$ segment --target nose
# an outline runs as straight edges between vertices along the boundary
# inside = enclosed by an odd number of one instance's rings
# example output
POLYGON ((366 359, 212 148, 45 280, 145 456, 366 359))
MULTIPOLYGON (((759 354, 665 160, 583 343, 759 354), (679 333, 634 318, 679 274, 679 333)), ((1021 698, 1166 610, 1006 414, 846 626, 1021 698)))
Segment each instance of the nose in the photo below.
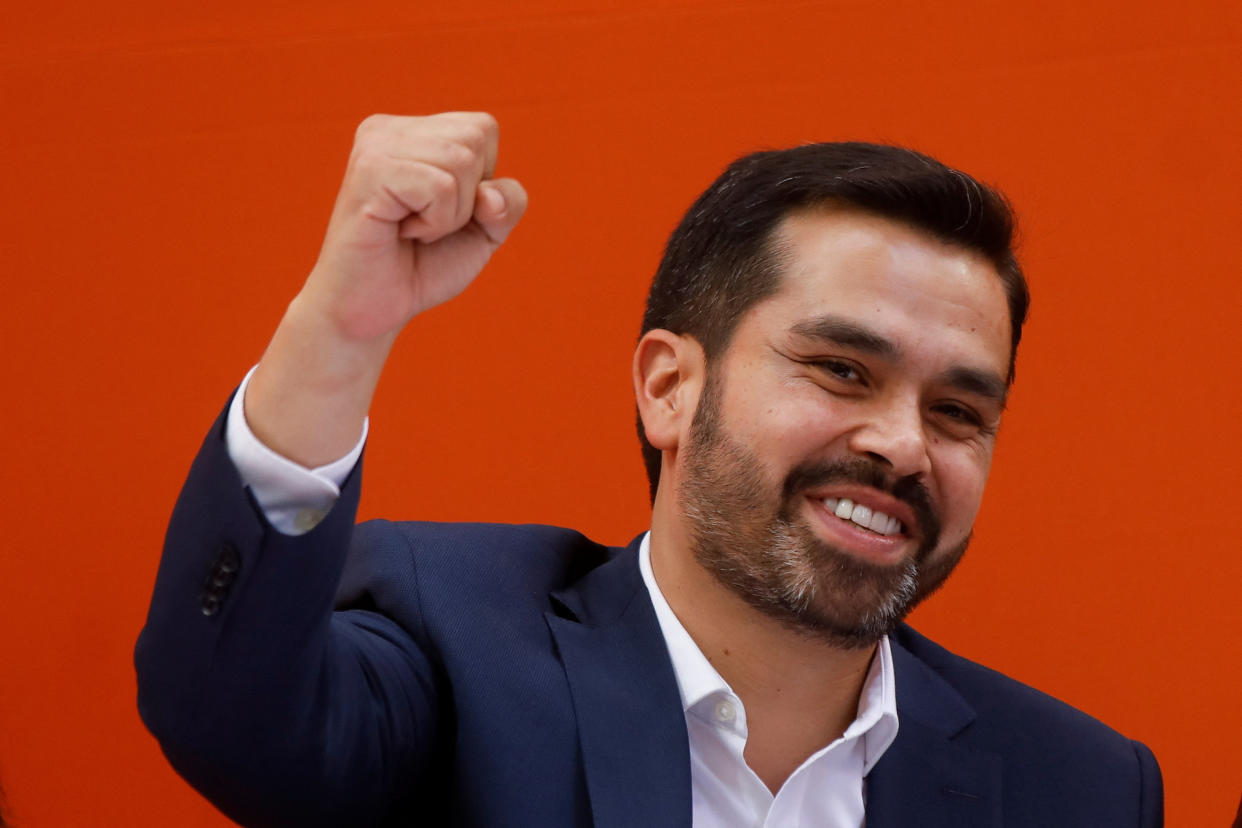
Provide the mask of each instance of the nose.
POLYGON ((926 426, 918 401, 889 399, 882 401, 878 400, 864 415, 864 421, 851 432, 848 443, 850 449, 856 453, 866 455, 889 468, 899 478, 913 476, 922 477, 928 475, 931 466, 926 426))

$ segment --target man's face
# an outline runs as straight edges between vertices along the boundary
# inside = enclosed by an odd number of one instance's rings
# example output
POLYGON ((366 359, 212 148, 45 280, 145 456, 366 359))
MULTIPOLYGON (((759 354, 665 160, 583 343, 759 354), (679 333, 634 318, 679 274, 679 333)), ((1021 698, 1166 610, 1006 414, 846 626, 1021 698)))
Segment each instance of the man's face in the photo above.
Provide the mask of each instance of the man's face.
POLYGON ((1004 401, 1010 330, 1006 297, 996 271, 981 257, 885 219, 849 210, 813 210, 789 217, 778 231, 788 259, 780 290, 745 313, 726 351, 710 366, 683 456, 678 499, 692 533, 697 561, 756 608, 796 629, 843 646, 867 646, 894 628, 917 602, 941 584, 964 553, 982 497, 1004 401))

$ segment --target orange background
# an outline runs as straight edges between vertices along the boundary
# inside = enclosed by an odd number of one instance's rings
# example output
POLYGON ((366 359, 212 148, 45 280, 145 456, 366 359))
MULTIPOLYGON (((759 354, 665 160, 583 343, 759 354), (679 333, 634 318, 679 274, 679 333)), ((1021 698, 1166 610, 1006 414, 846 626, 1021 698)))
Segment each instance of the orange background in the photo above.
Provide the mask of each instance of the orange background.
POLYGON ((220 826, 228 823, 171 772, 137 718, 130 649, 143 619, 169 508, 205 428, 254 359, 314 258, 356 122, 368 113, 487 109, 502 121, 501 172, 524 180, 533 206, 511 242, 467 295, 419 320, 399 345, 375 407, 363 515, 548 522, 575 526, 602 540, 622 543, 646 526, 647 508, 626 371, 647 282, 677 216, 730 158, 758 147, 852 137, 909 143, 1003 186, 1019 207, 1035 305, 976 543, 949 587, 915 615, 915 624, 950 647, 1070 701, 1153 748, 1165 771, 1170 826, 1227 825, 1242 793, 1239 494, 1242 490, 1239 372, 1242 12, 1237 2, 759 2, 752 0, 479 0, 466 4, 287 2, 244 5, 63 1, 6 8, 0 48, 4 408, 4 548, 0 556, 0 773, 17 826, 220 826))

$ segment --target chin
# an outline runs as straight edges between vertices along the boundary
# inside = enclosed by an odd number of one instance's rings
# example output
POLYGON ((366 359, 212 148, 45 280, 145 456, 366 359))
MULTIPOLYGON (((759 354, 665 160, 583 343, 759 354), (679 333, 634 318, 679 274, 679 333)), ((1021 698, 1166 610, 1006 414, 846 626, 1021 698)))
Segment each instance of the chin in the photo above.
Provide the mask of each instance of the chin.
POLYGON ((913 561, 896 564, 874 564, 857 560, 836 566, 831 574, 821 574, 817 584, 816 592, 798 613, 798 625, 809 632, 843 648, 860 648, 872 646, 882 637, 893 632, 913 608, 919 597, 919 569, 913 561))

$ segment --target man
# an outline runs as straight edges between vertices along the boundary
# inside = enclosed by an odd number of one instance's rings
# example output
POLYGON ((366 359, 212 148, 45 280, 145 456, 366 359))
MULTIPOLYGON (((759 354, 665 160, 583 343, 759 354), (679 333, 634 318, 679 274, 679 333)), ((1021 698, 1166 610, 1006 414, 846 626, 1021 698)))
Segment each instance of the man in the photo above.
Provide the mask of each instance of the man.
POLYGON ((260 360, 205 443, 174 513, 147 624, 137 648, 141 713, 176 768, 229 815, 246 825, 729 826, 1154 825, 1161 823, 1161 777, 1150 751, 1060 703, 944 651, 900 623, 908 611, 942 582, 964 552, 983 491, 1027 308, 1026 286, 1010 248, 1011 219, 1001 196, 913 151, 857 144, 815 145, 740 159, 694 204, 673 236, 653 285, 632 371, 653 496, 652 528, 625 550, 605 549, 566 529, 471 525, 353 524, 367 409, 393 339, 409 319, 463 290, 521 217, 527 198, 517 181, 495 178, 496 124, 487 115, 454 113, 426 118, 373 117, 361 126, 319 259, 260 360))

